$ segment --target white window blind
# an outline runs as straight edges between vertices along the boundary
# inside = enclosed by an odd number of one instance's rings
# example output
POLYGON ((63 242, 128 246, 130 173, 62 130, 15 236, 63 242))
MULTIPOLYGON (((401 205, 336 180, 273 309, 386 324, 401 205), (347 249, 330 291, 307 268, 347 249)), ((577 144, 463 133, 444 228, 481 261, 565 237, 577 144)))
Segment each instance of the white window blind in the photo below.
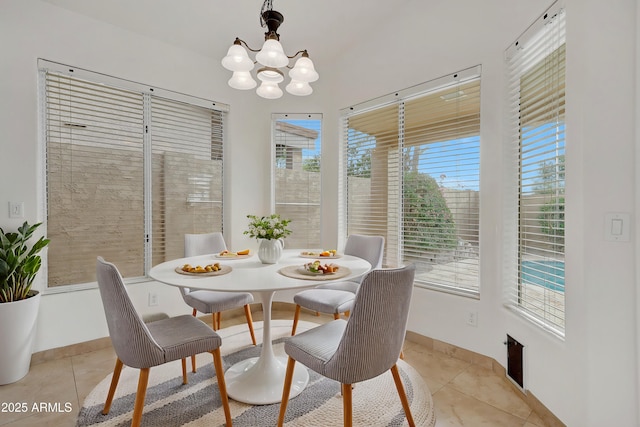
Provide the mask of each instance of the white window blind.
POLYGON ((104 83, 103 75, 82 70, 82 78, 60 71, 60 67, 46 63, 42 69, 44 138, 46 146, 47 237, 52 239, 48 250, 48 287, 91 283, 95 281, 95 258, 100 255, 116 264, 125 278, 144 277, 149 267, 167 259, 183 256, 183 234, 195 232, 222 231, 222 149, 224 112, 184 102, 184 94, 179 101, 145 93, 130 82, 122 81, 122 87, 118 87, 118 79, 108 77, 109 84, 104 83))
POLYGON ((272 118, 273 124, 273 141, 275 153, 275 179, 274 183, 275 191, 275 212, 283 218, 291 220, 290 227, 292 234, 287 237, 287 247, 298 248, 321 248, 321 132, 322 118, 321 114, 274 114, 272 118))
POLYGON ((479 68, 458 73, 428 83, 426 88, 413 88, 378 106, 369 106, 361 111, 347 110, 344 123, 346 190, 346 232, 384 236, 386 241, 384 264, 391 266, 411 262, 417 266, 416 284, 441 288, 458 293, 478 295, 479 287, 478 275, 479 219, 480 112, 480 83, 479 68))
POLYGON ((206 233, 216 231, 223 231, 223 116, 221 112, 162 98, 153 97, 151 104, 151 140, 153 164, 153 265, 171 259, 184 256, 184 233, 206 233))
POLYGON ((398 146, 398 105, 392 105, 347 117, 344 136, 346 161, 346 217, 347 235, 353 234, 376 235, 385 237, 385 254, 382 265, 397 264, 399 253, 399 238, 400 186, 398 146))
POLYGON ((517 190, 512 192, 518 204, 510 207, 514 224, 504 236, 518 243, 506 242, 505 247, 511 249, 506 255, 507 303, 536 323, 560 336, 564 336, 565 308, 564 252, 565 158, 565 11, 557 2, 506 52, 510 120, 508 150, 511 163, 517 166, 517 190))
POLYGON ((478 258, 479 242, 479 202, 480 130, 480 79, 452 85, 425 96, 406 102, 404 108, 404 141, 403 224, 404 260, 416 263, 420 268, 419 280, 430 285, 474 292, 479 290, 478 258))
POLYGON ((51 240, 48 251, 48 287, 95 281, 95 258, 100 255, 115 262, 124 276, 137 277, 144 275, 144 228, 143 115, 143 94, 114 88, 61 75, 46 73, 46 119, 47 237, 51 240))

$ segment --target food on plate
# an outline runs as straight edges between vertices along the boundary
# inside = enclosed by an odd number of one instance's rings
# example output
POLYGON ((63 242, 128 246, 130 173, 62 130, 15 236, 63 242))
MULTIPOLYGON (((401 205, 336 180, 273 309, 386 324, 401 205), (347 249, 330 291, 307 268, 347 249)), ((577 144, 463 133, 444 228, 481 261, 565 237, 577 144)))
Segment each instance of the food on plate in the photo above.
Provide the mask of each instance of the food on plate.
POLYGON ((330 257, 336 256, 337 252, 337 250, 324 250, 317 252, 309 251, 305 251, 301 252, 301 255, 305 256, 330 257))
POLYGON ((194 267, 189 264, 184 264, 181 269, 182 271, 192 273, 200 273, 215 272, 221 270, 221 267, 219 263, 210 264, 203 266, 198 265, 194 267))
POLYGON ((235 257, 243 255, 248 255, 250 252, 249 248, 244 250, 236 252, 231 252, 227 250, 225 250, 221 251, 218 255, 220 257, 235 257))
POLYGON ((321 261, 317 260, 312 262, 305 264, 304 267, 307 271, 314 273, 321 274, 326 274, 338 272, 339 266, 332 264, 326 264, 322 265, 321 261))

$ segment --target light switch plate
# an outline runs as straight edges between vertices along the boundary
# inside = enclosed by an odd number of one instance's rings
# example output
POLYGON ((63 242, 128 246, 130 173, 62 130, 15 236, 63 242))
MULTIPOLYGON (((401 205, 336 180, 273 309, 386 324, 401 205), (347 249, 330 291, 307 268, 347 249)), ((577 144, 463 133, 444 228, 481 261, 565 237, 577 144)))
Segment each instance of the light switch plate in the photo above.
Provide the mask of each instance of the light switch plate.
POLYGON ((24 216, 24 202, 9 202, 9 218, 23 218, 24 216))
POLYGON ((607 213, 605 214, 604 235, 606 241, 629 241, 630 235, 630 213, 607 213))

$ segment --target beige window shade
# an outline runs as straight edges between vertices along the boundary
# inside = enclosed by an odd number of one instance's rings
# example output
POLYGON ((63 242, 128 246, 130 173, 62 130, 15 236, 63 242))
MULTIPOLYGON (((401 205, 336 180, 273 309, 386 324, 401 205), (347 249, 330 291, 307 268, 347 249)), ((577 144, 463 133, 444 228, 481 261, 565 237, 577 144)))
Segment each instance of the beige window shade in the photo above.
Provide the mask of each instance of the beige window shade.
POLYGON ((510 208, 516 231, 507 235, 507 239, 517 239, 517 243, 505 242, 505 248, 515 248, 506 255, 506 299, 508 304, 533 322, 558 335, 564 336, 565 312, 564 244, 565 168, 565 13, 560 4, 556 4, 518 41, 518 45, 507 50, 507 63, 509 78, 509 114, 511 118, 509 148, 510 161, 517 165, 517 190, 512 192, 517 203, 510 208), (510 253, 518 254, 514 259, 510 253))
POLYGON ((435 87, 419 92, 404 91, 402 99, 396 99, 378 107, 373 106, 361 112, 346 112, 343 138, 345 142, 346 234, 354 233, 384 236, 386 241, 384 264, 390 266, 411 262, 417 265, 416 283, 445 289, 458 293, 477 295, 479 291, 478 272, 479 223, 480 83, 478 75, 460 77, 457 73, 439 80, 435 87))
POLYGON ((318 114, 275 114, 273 118, 273 141, 275 152, 274 182, 275 204, 275 212, 283 218, 292 220, 289 226, 292 232, 286 239, 286 247, 291 248, 321 249, 321 174, 322 116, 318 114))
POLYGON ((100 255, 117 264, 125 279, 144 277, 150 265, 183 255, 183 235, 187 232, 222 231, 222 152, 224 112, 185 103, 183 94, 180 101, 158 97, 131 88, 134 84, 122 81, 124 89, 112 84, 118 79, 109 78, 109 85, 102 81, 104 76, 82 70, 83 79, 58 72, 42 67, 44 129, 46 149, 47 236, 51 241, 48 251, 48 287, 95 283, 95 258, 100 255))

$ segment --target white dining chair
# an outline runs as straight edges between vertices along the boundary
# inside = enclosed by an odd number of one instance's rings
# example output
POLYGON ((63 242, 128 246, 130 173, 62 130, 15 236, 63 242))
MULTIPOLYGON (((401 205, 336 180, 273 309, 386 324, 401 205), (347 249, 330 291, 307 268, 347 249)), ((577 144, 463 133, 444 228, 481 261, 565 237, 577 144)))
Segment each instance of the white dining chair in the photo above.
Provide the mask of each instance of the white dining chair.
MULTIPOLYGON (((250 305, 254 300, 252 294, 247 292, 230 292, 199 290, 194 290, 184 287, 179 287, 184 303, 193 308, 192 315, 196 316, 198 312, 212 315, 212 326, 214 330, 220 330, 222 311, 244 306, 244 311, 251 338, 253 345, 257 345, 252 320, 250 305)), ((218 232, 213 233, 191 234, 184 234, 184 255, 187 257, 210 254, 217 254, 227 249, 222 233, 218 232)), ((195 355, 192 359, 192 371, 196 372, 195 355)))
MULTIPOLYGON (((320 313, 334 314, 334 319, 338 319, 341 313, 348 313, 353 305, 354 298, 362 280, 362 276, 347 281, 343 281, 320 285, 314 288, 297 293, 293 298, 296 305, 291 335, 295 335, 297 325, 302 307, 320 313)), ((343 254, 355 256, 364 259, 370 263, 373 269, 381 268, 385 241, 382 236, 369 236, 353 234, 348 237, 343 254)))

